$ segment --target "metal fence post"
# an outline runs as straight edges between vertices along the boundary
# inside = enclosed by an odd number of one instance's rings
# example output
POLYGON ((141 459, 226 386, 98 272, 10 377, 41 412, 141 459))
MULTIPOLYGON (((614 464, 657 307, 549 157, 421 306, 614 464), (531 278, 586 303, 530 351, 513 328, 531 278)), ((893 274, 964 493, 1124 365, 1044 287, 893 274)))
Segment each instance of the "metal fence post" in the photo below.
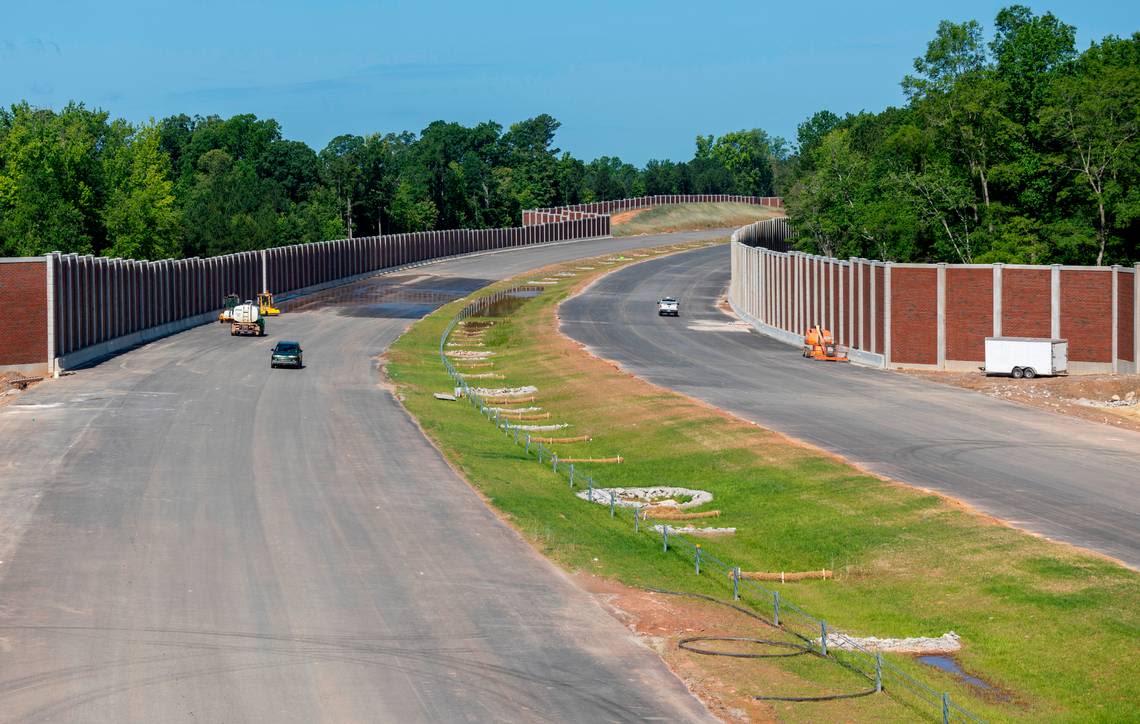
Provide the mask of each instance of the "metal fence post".
POLYGON ((556 474, 558 467, 558 459, 556 453, 552 453, 551 459, 552 463, 552 469, 556 474))
POLYGON ((639 533, 639 526, 641 514, 642 514, 640 505, 634 507, 635 531, 635 533, 639 533))
POLYGON ((587 500, 593 503, 593 478, 588 476, 587 478, 588 484, 588 496, 587 500))
POLYGON ((695 573, 699 576, 701 572, 701 545, 696 543, 695 548, 695 573))
POLYGON ((821 655, 827 657, 827 628, 826 621, 822 620, 820 621, 821 643, 821 655))
POLYGON ((518 443, 518 431, 517 426, 516 428, 512 428, 513 430, 514 440, 514 444, 517 445, 518 443))
POLYGON ((882 652, 876 652, 875 686, 876 693, 881 693, 882 689, 882 652))
POLYGON ((526 454, 529 455, 531 444, 531 436, 527 433, 525 441, 526 445, 525 450, 526 454))
POLYGON ((609 492, 610 498, 610 508, 611 518, 615 517, 616 495, 612 490, 609 492))
POLYGON ((574 465, 572 462, 569 467, 569 487, 573 488, 574 484, 574 465))
POLYGON ((780 606, 779 591, 773 591, 774 626, 780 627, 780 606))
POLYGON ((663 522, 661 526, 662 532, 663 548, 663 552, 668 552, 668 525, 663 522))
POLYGON ((949 694, 943 691, 942 698, 942 706, 943 724, 949 724, 950 718, 950 701, 949 694))
POLYGON ((739 600, 739 591, 740 573, 740 569, 738 566, 733 568, 733 600, 739 600))

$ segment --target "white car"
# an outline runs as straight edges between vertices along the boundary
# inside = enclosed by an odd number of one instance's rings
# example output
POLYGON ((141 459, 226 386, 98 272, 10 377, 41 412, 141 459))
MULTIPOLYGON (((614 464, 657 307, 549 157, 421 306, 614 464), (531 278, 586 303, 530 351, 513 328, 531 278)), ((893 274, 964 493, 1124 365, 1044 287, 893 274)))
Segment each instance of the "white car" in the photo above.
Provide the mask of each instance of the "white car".
POLYGON ((670 316, 679 317, 679 302, 675 298, 669 297, 665 297, 658 302, 658 310, 659 316, 670 316))

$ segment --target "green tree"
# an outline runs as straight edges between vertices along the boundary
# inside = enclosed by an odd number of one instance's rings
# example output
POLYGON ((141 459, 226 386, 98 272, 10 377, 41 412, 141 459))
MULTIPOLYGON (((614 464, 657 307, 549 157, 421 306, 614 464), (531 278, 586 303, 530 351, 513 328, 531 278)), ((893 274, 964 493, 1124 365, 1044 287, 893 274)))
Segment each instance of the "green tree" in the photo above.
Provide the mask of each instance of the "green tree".
POLYGON ((989 47, 996 61, 997 78, 1008 85, 1010 91, 1008 95, 1010 113, 1013 120, 1025 126, 1036 120, 1036 115, 1043 104, 1051 73, 1075 57, 1075 28, 1062 22, 1050 12, 1037 16, 1026 6, 1014 5, 1000 11, 995 19, 995 35, 989 47))
MULTIPOLYGON (((1140 64, 1135 63, 1138 36, 1129 41, 1105 40, 1108 45, 1134 45, 1132 54, 1123 48, 1092 52, 1076 73, 1055 79, 1047 96, 1047 103, 1041 112, 1041 122, 1062 150, 1062 165, 1086 184, 1096 209, 1096 266, 1103 263, 1110 234, 1111 212, 1117 206, 1129 206, 1129 192, 1135 189, 1137 158, 1140 153, 1140 64), (1124 64, 1105 61, 1106 54, 1110 58, 1125 58, 1124 64), (1130 189, 1123 183, 1125 179, 1132 182, 1130 189)), ((1136 217, 1129 209, 1124 215, 1130 219, 1136 217)))
POLYGON ((107 198, 107 189, 103 172, 104 158, 117 152, 130 132, 129 126, 123 121, 109 122, 106 112, 89 110, 82 104, 69 104, 58 113, 21 103, 0 114, 0 236, 5 254, 36 255, 54 250, 83 253, 100 253, 108 244, 101 214, 107 198))
POLYGON ((103 216, 110 244, 102 253, 107 256, 136 259, 160 259, 180 256, 182 227, 181 216, 173 194, 173 184, 169 178, 169 157, 161 149, 159 128, 154 123, 140 127, 130 139, 129 144, 120 148, 108 159, 106 173, 111 190, 103 216))
POLYGON ((770 144, 767 134, 758 128, 746 131, 739 131, 726 134, 715 141, 711 149, 711 157, 720 163, 730 174, 732 179, 730 192, 739 195, 768 196, 772 194, 773 171, 770 144))

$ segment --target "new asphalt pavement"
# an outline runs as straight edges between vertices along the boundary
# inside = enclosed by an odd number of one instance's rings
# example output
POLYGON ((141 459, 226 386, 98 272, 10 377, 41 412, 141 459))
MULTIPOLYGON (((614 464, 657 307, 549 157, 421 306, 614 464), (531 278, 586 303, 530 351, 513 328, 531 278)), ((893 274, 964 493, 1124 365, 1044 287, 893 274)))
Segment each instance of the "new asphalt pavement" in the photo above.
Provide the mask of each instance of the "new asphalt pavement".
POLYGON ((59 380, 44 382, 0 408, 0 722, 127 722, 700 721, 712 718, 653 653, 495 516, 430 445, 383 384, 376 359, 410 322, 442 304, 491 282, 544 264, 698 237, 708 233, 582 242, 453 260, 375 278, 306 298, 269 324, 266 338, 232 338, 222 324, 199 327, 118 356, 59 380), (269 348, 281 338, 302 341, 305 369, 269 370, 269 348))
POLYGON ((797 349, 758 334, 716 307, 729 282, 729 249, 724 245, 646 261, 610 274, 560 307, 563 330, 595 353, 652 382, 708 402, 748 420, 838 454, 875 473, 951 496, 1023 529, 1105 554, 1133 567, 1140 567, 1140 435, 990 398, 977 393, 922 381, 899 373, 803 359, 797 349), (667 294, 681 300, 680 318, 657 317, 656 301, 667 294))

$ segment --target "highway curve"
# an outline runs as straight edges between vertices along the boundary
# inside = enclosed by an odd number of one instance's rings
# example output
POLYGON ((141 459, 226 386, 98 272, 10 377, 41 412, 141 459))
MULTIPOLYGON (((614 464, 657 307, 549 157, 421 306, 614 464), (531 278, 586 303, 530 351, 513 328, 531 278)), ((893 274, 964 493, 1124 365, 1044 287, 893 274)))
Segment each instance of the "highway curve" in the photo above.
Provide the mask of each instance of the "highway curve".
POLYGON ((758 334, 715 308, 729 281, 729 251, 727 245, 650 260, 612 273, 560 307, 563 330, 598 354, 655 383, 688 394, 760 424, 838 454, 878 474, 943 493, 1026 530, 1097 551, 1140 568, 1140 435, 988 398, 976 393, 921 381, 900 374, 850 365, 805 361, 796 349, 758 334), (654 302, 667 294, 682 301, 680 318, 658 318, 654 302))
POLYGON ((707 233, 585 242, 454 260, 380 277, 304 300, 297 310, 270 321, 268 338, 232 338, 221 324, 196 328, 35 388, 0 411, 0 721, 149 722, 575 721, 704 720, 712 718, 651 651, 499 520, 446 464, 382 384, 376 359, 411 320, 488 282, 557 261, 711 235, 707 233), (305 348, 306 370, 268 370, 269 347, 279 338, 299 339, 305 348))

